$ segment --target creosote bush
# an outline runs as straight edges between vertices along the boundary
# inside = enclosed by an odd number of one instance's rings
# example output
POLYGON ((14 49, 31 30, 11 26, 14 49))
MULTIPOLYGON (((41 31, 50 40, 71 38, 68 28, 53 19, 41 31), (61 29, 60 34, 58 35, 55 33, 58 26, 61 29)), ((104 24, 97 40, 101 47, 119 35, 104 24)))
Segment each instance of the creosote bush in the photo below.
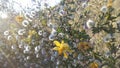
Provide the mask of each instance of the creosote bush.
POLYGON ((0 45, 0 51, 2 54, 0 59, 1 65, 0 64, 1 67, 14 68, 119 68, 120 66, 120 41, 119 43, 120 37, 119 36, 120 30, 120 22, 119 18, 120 14, 118 9, 115 8, 114 4, 118 0, 66 0, 62 0, 59 4, 53 7, 47 8, 47 3, 45 9, 40 11, 36 11, 34 10, 29 13, 31 14, 24 13, 18 14, 13 17, 12 16, 13 23, 10 23, 9 28, 8 30, 4 31, 2 36, 1 37, 1 42, 4 43, 0 45))

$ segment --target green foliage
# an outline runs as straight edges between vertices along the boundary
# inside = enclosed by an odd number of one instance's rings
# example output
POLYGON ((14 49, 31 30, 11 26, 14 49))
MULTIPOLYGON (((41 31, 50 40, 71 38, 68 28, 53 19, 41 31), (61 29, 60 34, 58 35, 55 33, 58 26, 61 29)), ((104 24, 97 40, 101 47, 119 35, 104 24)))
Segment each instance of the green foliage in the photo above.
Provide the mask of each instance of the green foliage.
MULTIPOLYGON (((48 8, 44 10, 39 11, 39 17, 34 19, 30 24, 28 27, 23 27, 22 24, 18 25, 20 28, 24 28, 26 32, 22 34, 24 35, 19 35, 18 30, 17 26, 11 24, 10 35, 14 37, 13 38, 12 40, 8 40, 8 36, 6 35, 3 41, 5 45, 10 45, 6 51, 6 46, 0 46, 4 51, 7 55, 9 58, 14 57, 17 61, 16 55, 20 57, 19 61, 20 60, 19 64, 22 63, 33 63, 37 64, 44 68, 46 68, 46 65, 50 67, 51 68, 57 68, 55 67, 62 68, 88 68, 92 62, 93 64, 91 68, 93 68, 97 66, 96 68, 100 68, 106 66, 106 68, 115 68, 120 67, 116 64, 118 63, 118 59, 120 59, 119 50, 118 44, 119 45, 120 45, 119 38, 119 33, 117 36, 118 31, 120 30, 116 23, 118 18, 120 17, 120 13, 117 14, 113 12, 117 11, 112 7, 107 7, 107 9, 106 13, 101 11, 100 12, 100 7, 108 3, 101 0, 102 1, 98 2, 95 0, 91 0, 84 2, 79 1, 81 0, 62 0, 60 4, 54 7, 48 8), (63 55, 59 55, 58 52, 52 50, 55 45, 52 43, 56 40, 60 41, 62 40, 66 43, 64 45, 68 44, 69 46, 73 51, 73 52, 69 54, 69 53, 65 51, 68 56, 69 56, 68 59, 64 58, 63 55), (21 60, 21 56, 24 61, 22 62, 21 60), (13 28, 17 28, 16 30, 13 30, 13 28), (13 46, 14 44, 16 47, 15 49, 13 46), (84 6, 84 3, 86 3, 86 6, 84 6), (86 21, 91 20, 90 22, 86 21), (11 53, 9 55, 8 51, 9 52, 11 53), (93 4, 97 4, 97 6, 95 5, 93 4), (40 35, 39 31, 41 31, 40 35), (15 37, 18 36, 18 38, 15 37), (106 40, 109 39, 111 40, 106 40), (13 49, 8 49, 11 48, 13 49), (96 63, 95 65, 94 62, 96 63)), ((65 49, 63 45, 62 47, 56 46, 61 49, 57 49, 61 51, 65 49)))

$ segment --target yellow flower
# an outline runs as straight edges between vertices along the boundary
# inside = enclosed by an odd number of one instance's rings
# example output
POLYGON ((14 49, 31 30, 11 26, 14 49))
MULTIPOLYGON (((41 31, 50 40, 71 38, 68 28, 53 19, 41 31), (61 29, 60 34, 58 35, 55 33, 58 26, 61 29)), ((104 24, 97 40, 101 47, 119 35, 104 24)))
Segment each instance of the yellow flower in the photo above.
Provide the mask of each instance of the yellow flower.
POLYGON ((89 68, 98 68, 98 63, 94 62, 92 63, 90 63, 89 68))
POLYGON ((112 7, 113 1, 114 0, 108 0, 107 7, 112 7))
POLYGON ((24 20, 23 16, 19 15, 15 17, 15 20, 18 22, 22 22, 24 20))
POLYGON ((29 30, 29 35, 31 36, 36 34, 37 32, 34 30, 29 30))
POLYGON ((65 42, 63 40, 61 43, 58 41, 54 41, 53 43, 57 46, 52 49, 58 51, 59 55, 63 54, 65 58, 68 58, 68 51, 69 53, 73 52, 73 49, 72 51, 67 43, 63 43, 65 42))
POLYGON ((37 33, 35 30, 29 30, 28 34, 28 38, 30 38, 37 33))
POLYGON ((77 47, 79 50, 83 51, 89 49, 90 47, 88 43, 89 42, 80 42, 77 47))

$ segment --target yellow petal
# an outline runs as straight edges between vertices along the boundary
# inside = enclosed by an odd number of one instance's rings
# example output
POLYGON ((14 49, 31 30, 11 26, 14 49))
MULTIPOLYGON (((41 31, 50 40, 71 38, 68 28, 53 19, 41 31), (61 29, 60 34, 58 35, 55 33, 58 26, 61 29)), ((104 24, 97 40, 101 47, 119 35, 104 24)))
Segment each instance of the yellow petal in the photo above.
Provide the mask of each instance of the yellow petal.
POLYGON ((66 48, 69 48, 69 45, 66 43, 65 43, 62 45, 66 48))
POLYGON ((112 0, 109 0, 107 6, 107 7, 111 7, 113 2, 112 0))
POLYGON ((15 17, 15 19, 17 22, 21 22, 25 19, 23 17, 18 15, 18 16, 15 17))
POLYGON ((64 51, 64 56, 67 60, 68 56, 64 51))
POLYGON ((58 47, 54 47, 53 50, 59 50, 59 48, 58 47))
POLYGON ((36 34, 36 31, 34 30, 31 31, 32 34, 36 34))
POLYGON ((59 48, 58 53, 59 51, 59 55, 61 55, 63 53, 64 49, 63 48, 59 48))
POLYGON ((90 64, 90 68, 98 68, 98 64, 95 62, 94 62, 90 64))
POLYGON ((56 41, 52 42, 57 46, 60 47, 61 46, 60 42, 56 41))
POLYGON ((64 44, 64 41, 62 39, 61 44, 64 44))

